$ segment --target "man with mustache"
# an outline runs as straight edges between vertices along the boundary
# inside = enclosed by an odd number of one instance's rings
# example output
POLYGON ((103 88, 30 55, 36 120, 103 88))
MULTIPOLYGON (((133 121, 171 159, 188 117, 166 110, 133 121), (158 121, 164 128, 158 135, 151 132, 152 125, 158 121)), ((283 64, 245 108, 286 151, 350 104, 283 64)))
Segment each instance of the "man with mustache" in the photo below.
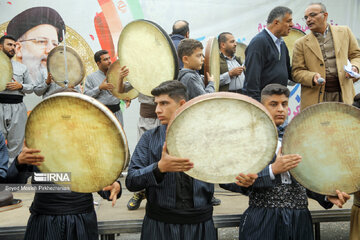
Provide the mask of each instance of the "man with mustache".
MULTIPOLYGON (((29 76, 28 71, 26 66, 18 62, 11 60, 13 71, 13 75, 12 82, 6 84, 6 89, 0 93, 0 129, 7 141, 7 146, 9 154, 9 165, 13 162, 14 158, 20 153, 24 141, 25 127, 27 119, 27 110, 25 105, 23 102, 23 98, 25 94, 29 94, 33 92, 33 85, 29 76)), ((11 59, 15 54, 15 47, 16 43, 15 38, 9 35, 5 35, 0 38, 0 51, 2 51, 11 59)))
POLYGON ((348 60, 351 62, 353 71, 358 73, 360 66, 360 50, 355 37, 349 28, 345 26, 331 26, 327 23, 328 13, 324 4, 320 3, 309 4, 305 11, 304 18, 311 32, 295 42, 293 54, 292 71, 294 81, 301 84, 301 110, 309 106, 323 101, 327 102, 332 101, 352 104, 355 93, 353 83, 357 81, 344 71, 344 65, 347 65, 348 60), (322 82, 317 80, 321 78, 326 80, 322 82))
POLYGON ((218 40, 220 52, 220 91, 226 91, 238 93, 242 93, 243 84, 245 80, 240 77, 244 70, 244 68, 239 57, 235 56, 236 48, 236 42, 234 36, 229 32, 223 32, 218 36, 218 40))
POLYGON ((277 83, 287 87, 288 79, 291 79, 291 75, 290 60, 287 47, 281 37, 287 36, 293 26, 292 17, 292 11, 286 7, 280 6, 274 8, 270 13, 267 20, 267 28, 266 28, 252 39, 245 52, 245 70, 244 93, 260 102, 260 97, 262 89, 267 85, 273 83, 277 83))
POLYGON ((34 7, 24 11, 15 16, 9 23, 7 29, 7 34, 14 36, 17 42, 16 45, 16 60, 26 65, 30 76, 35 86, 36 85, 43 83, 47 77, 46 63, 49 52, 63 40, 63 30, 65 30, 65 23, 59 14, 54 9, 46 7, 34 7))

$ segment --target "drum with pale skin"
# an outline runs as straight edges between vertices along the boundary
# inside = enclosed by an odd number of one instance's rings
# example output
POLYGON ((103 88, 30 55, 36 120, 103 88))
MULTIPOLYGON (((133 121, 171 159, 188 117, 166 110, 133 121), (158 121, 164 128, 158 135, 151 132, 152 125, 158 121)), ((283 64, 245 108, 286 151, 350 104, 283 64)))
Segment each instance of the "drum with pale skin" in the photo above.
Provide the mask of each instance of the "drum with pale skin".
POLYGON ((128 158, 128 148, 125 134, 120 124, 111 111, 102 104, 93 98, 77 93, 68 92, 64 93, 58 93, 48 97, 38 104, 30 114, 26 125, 25 138, 27 147, 41 150, 40 154, 44 156, 45 160, 39 168, 41 172, 71 172, 71 190, 77 192, 95 192, 101 190, 106 186, 111 185, 119 176, 125 165, 128 158))
POLYGON ((156 87, 162 82, 176 79, 179 70, 178 67, 178 59, 175 48, 169 36, 160 26, 153 22, 145 20, 135 20, 125 26, 120 35, 118 46, 118 54, 120 65, 129 67, 129 72, 127 79, 134 88, 141 93, 148 96, 151 96, 151 90, 156 87))
POLYGON ((263 105, 249 97, 234 93, 221 92, 217 93, 207 94, 195 98, 186 103, 175 113, 168 126, 166 139, 167 147, 169 154, 177 157, 188 158, 194 163, 194 168, 184 173, 192 177, 206 182, 215 183, 229 183, 238 181, 234 178, 241 173, 258 173, 267 166, 274 156, 277 144, 277 131, 270 115, 263 105))
POLYGON ((217 38, 215 37, 210 37, 207 43, 205 51, 204 72, 205 72, 204 80, 206 86, 208 83, 207 74, 205 73, 210 73, 208 74, 213 77, 214 82, 215 90, 217 93, 219 91, 220 77, 220 52, 217 38))
POLYGON ((298 154, 302 156, 302 160, 297 167, 291 170, 292 176, 301 184, 312 191, 326 195, 336 195, 336 190, 340 190, 347 193, 352 193, 360 190, 360 150, 359 146, 360 126, 360 110, 352 106, 343 103, 331 102, 327 102, 308 107, 294 118, 287 127, 282 142, 282 154, 298 154))
POLYGON ((247 47, 247 45, 243 43, 239 42, 237 42, 235 56, 239 57, 240 58, 242 63, 246 62, 245 61, 245 51, 247 47))
POLYGON ((48 72, 52 75, 54 82, 63 87, 65 86, 65 80, 68 80, 68 86, 73 87, 79 84, 83 79, 85 75, 85 69, 82 61, 80 57, 75 50, 69 47, 66 47, 66 62, 65 59, 65 55, 64 46, 58 46, 51 50, 48 56, 47 63, 47 68, 48 72))
POLYGON ((8 56, 2 51, 0 51, 0 91, 4 91, 6 88, 6 84, 12 81, 13 73, 12 65, 10 60, 8 56))
POLYGON ((294 28, 292 28, 288 36, 283 37, 283 39, 288 49, 289 54, 290 58, 290 64, 292 64, 292 60, 294 45, 296 40, 306 35, 304 31, 294 28))
MULTIPOLYGON (((107 81, 112 84, 114 85, 114 89, 111 91, 114 96, 120 99, 125 100, 131 100, 136 98, 137 96, 138 98, 139 92, 135 89, 131 89, 130 91, 122 93, 119 93, 120 83, 120 79, 119 79, 122 66, 120 64, 119 60, 116 60, 116 61, 112 63, 108 71, 107 72, 107 81)), ((124 82, 126 81, 126 77, 123 81, 124 82)))

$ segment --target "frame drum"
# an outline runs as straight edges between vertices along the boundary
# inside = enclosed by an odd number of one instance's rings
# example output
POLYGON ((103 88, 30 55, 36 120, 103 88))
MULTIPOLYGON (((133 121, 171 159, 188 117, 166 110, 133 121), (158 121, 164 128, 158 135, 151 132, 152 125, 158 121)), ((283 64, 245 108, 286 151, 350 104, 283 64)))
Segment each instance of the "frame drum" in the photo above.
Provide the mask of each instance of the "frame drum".
POLYGON ((239 42, 237 42, 235 56, 240 57, 242 63, 246 62, 245 61, 245 51, 247 47, 247 45, 243 43, 239 42))
POLYGON ((221 92, 202 95, 191 100, 178 109, 170 121, 167 131, 166 141, 169 154, 175 156, 183 158, 189 158, 194 164, 194 168, 184 173, 192 177, 206 182, 215 183, 229 183, 237 181, 235 178, 240 173, 257 173, 266 167, 274 156, 277 144, 277 131, 270 115, 265 108, 261 104, 249 97, 234 93, 221 92))
POLYGON ((10 58, 2 51, 0 51, 0 91, 4 91, 6 88, 6 84, 12 81, 13 73, 12 64, 10 58))
MULTIPOLYGON (((66 79, 65 67, 65 63, 64 46, 58 46, 51 50, 48 56, 47 63, 47 70, 51 73, 53 78, 56 83, 62 87, 65 86, 64 82, 66 79)), ((85 69, 81 57, 77 54, 75 50, 69 47, 66 47, 67 67, 68 75, 68 82, 69 80, 68 86, 75 86, 79 84, 83 79, 85 75, 85 69)))
POLYGON ((220 77, 220 52, 218 44, 218 41, 216 37, 210 37, 207 43, 205 51, 204 71, 205 87, 208 83, 208 81, 207 77, 206 72, 208 72, 210 76, 213 75, 214 81, 215 91, 217 92, 219 91, 220 77))
POLYGON ((292 60, 294 45, 296 40, 306 35, 304 31, 294 28, 292 28, 288 36, 283 37, 283 39, 288 49, 289 54, 290 58, 290 65, 292 65, 292 60))
POLYGON ((104 186, 110 185, 118 178, 123 168, 128 157, 128 150, 126 136, 119 122, 110 110, 105 106, 96 100, 88 96, 82 94, 69 92, 65 92, 52 95, 46 98, 35 107, 29 116, 27 121, 25 134, 26 144, 28 147, 41 150, 40 154, 44 156, 45 160, 39 168, 41 172, 71 172, 71 190, 77 192, 95 192, 103 189, 104 186))
MULTIPOLYGON (((116 61, 112 63, 108 71, 107 72, 107 81, 112 84, 114 85, 114 89, 111 91, 114 96, 120 99, 126 100, 130 100, 135 98, 138 97, 139 93, 136 89, 133 89, 128 92, 120 93, 118 92, 119 86, 119 76, 121 68, 121 66, 119 60, 116 60, 116 61)), ((124 81, 124 83, 126 79, 125 77, 124 81)))
POLYGON ((359 146, 360 126, 360 110, 344 103, 328 102, 311 106, 307 108, 294 118, 287 127, 283 139, 282 150, 283 154, 298 154, 302 156, 302 160, 297 167, 291 170, 292 176, 301 184, 312 191, 326 195, 336 195, 336 190, 352 193, 360 190, 360 150, 359 146))
POLYGON ((168 80, 172 80, 176 79, 179 71, 177 53, 172 41, 168 35, 160 26, 153 22, 146 20, 135 20, 125 26, 120 35, 118 46, 118 55, 121 66, 127 66, 129 69, 129 73, 127 79, 135 89, 147 96, 152 96, 150 91, 161 83, 168 80))

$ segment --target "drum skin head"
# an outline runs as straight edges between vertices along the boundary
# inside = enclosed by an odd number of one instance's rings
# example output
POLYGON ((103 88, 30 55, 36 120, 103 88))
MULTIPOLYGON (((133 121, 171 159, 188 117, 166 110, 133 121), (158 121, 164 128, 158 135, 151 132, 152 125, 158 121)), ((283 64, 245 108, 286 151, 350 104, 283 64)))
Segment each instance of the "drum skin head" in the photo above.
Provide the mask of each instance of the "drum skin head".
POLYGON ((189 158, 194 164, 194 168, 184 173, 199 180, 212 183, 229 183, 237 181, 235 178, 240 173, 257 173, 264 169, 274 156, 277 144, 277 131, 272 119, 266 109, 258 102, 246 96, 238 94, 225 92, 207 94, 194 98, 179 108, 168 125, 166 140, 167 146, 170 155, 183 158, 189 158))
POLYGON ((6 88, 6 84, 12 81, 13 73, 13 71, 11 61, 7 55, 2 51, 0 51, 0 91, 4 91, 6 88))
POLYGON ((341 103, 330 102, 313 105, 307 108, 294 118, 287 127, 282 142, 282 150, 283 154, 298 154, 302 156, 302 160, 297 167, 291 170, 292 176, 301 184, 312 191, 326 195, 336 195, 336 190, 352 193, 360 190, 360 150, 359 146, 360 132, 360 110, 354 107, 341 103))
POLYGON ((151 90, 156 87, 162 82, 176 79, 178 72, 178 60, 175 48, 170 38, 164 30, 158 24, 145 20, 136 20, 126 25, 122 31, 118 43, 118 55, 121 66, 127 66, 129 69, 129 73, 127 79, 135 89, 147 96, 151 96, 151 90))
POLYGON ((283 39, 288 49, 289 54, 290 58, 290 63, 292 63, 292 59, 294 46, 296 40, 306 35, 303 31, 295 28, 292 28, 288 36, 283 37, 283 39))
POLYGON ((206 72, 209 72, 210 76, 212 75, 214 80, 215 91, 217 92, 219 91, 220 77, 220 52, 218 44, 218 41, 216 37, 211 37, 208 41, 206 46, 205 53, 204 69, 205 71, 205 84, 207 84, 207 77, 206 72))
MULTIPOLYGON (((64 81, 66 77, 65 70, 65 63, 64 46, 58 46, 51 50, 49 54, 47 62, 47 66, 48 72, 50 72, 55 82, 62 87, 66 86, 63 81, 64 81)), ((81 57, 77 54, 75 50, 69 47, 66 47, 67 64, 68 78, 69 81, 68 86, 76 86, 81 82, 85 75, 85 69, 81 57)))
POLYGON ((245 51, 247 47, 247 45, 243 43, 239 42, 237 42, 235 56, 240 57, 242 63, 246 62, 245 61, 245 51))
POLYGON ((96 100, 88 96, 77 93, 70 93, 69 92, 55 94, 45 99, 36 106, 29 116, 26 126, 25 136, 26 144, 29 148, 39 149, 45 160, 39 168, 41 172, 71 172, 71 191, 87 193, 101 190, 106 186, 111 185, 118 177, 123 169, 128 153, 127 141, 124 132, 116 118, 105 106, 96 100))
MULTIPOLYGON (((119 86, 119 76, 122 65, 121 67, 120 63, 118 59, 117 61, 113 62, 107 72, 107 81, 112 84, 114 85, 114 89, 111 91, 114 96, 120 99, 126 100, 130 100, 135 98, 138 97, 139 93, 136 89, 133 89, 128 92, 124 93, 120 93, 118 92, 119 86)), ((126 79, 126 77, 124 80, 125 83, 126 79)))

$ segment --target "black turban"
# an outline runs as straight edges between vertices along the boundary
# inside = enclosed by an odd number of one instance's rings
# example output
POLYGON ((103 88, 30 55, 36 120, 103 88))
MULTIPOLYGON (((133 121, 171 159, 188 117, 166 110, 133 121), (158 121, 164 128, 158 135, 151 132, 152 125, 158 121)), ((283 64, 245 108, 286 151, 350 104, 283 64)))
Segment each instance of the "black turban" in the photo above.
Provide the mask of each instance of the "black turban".
POLYGON ((7 34, 14 37, 17 40, 25 33, 32 28, 37 26, 41 24, 48 24, 53 26, 57 28, 58 36, 58 41, 61 42, 63 41, 62 31, 65 30, 65 24, 58 12, 51 8, 47 7, 35 7, 26 10, 20 13, 13 18, 9 23, 7 27, 7 34))

